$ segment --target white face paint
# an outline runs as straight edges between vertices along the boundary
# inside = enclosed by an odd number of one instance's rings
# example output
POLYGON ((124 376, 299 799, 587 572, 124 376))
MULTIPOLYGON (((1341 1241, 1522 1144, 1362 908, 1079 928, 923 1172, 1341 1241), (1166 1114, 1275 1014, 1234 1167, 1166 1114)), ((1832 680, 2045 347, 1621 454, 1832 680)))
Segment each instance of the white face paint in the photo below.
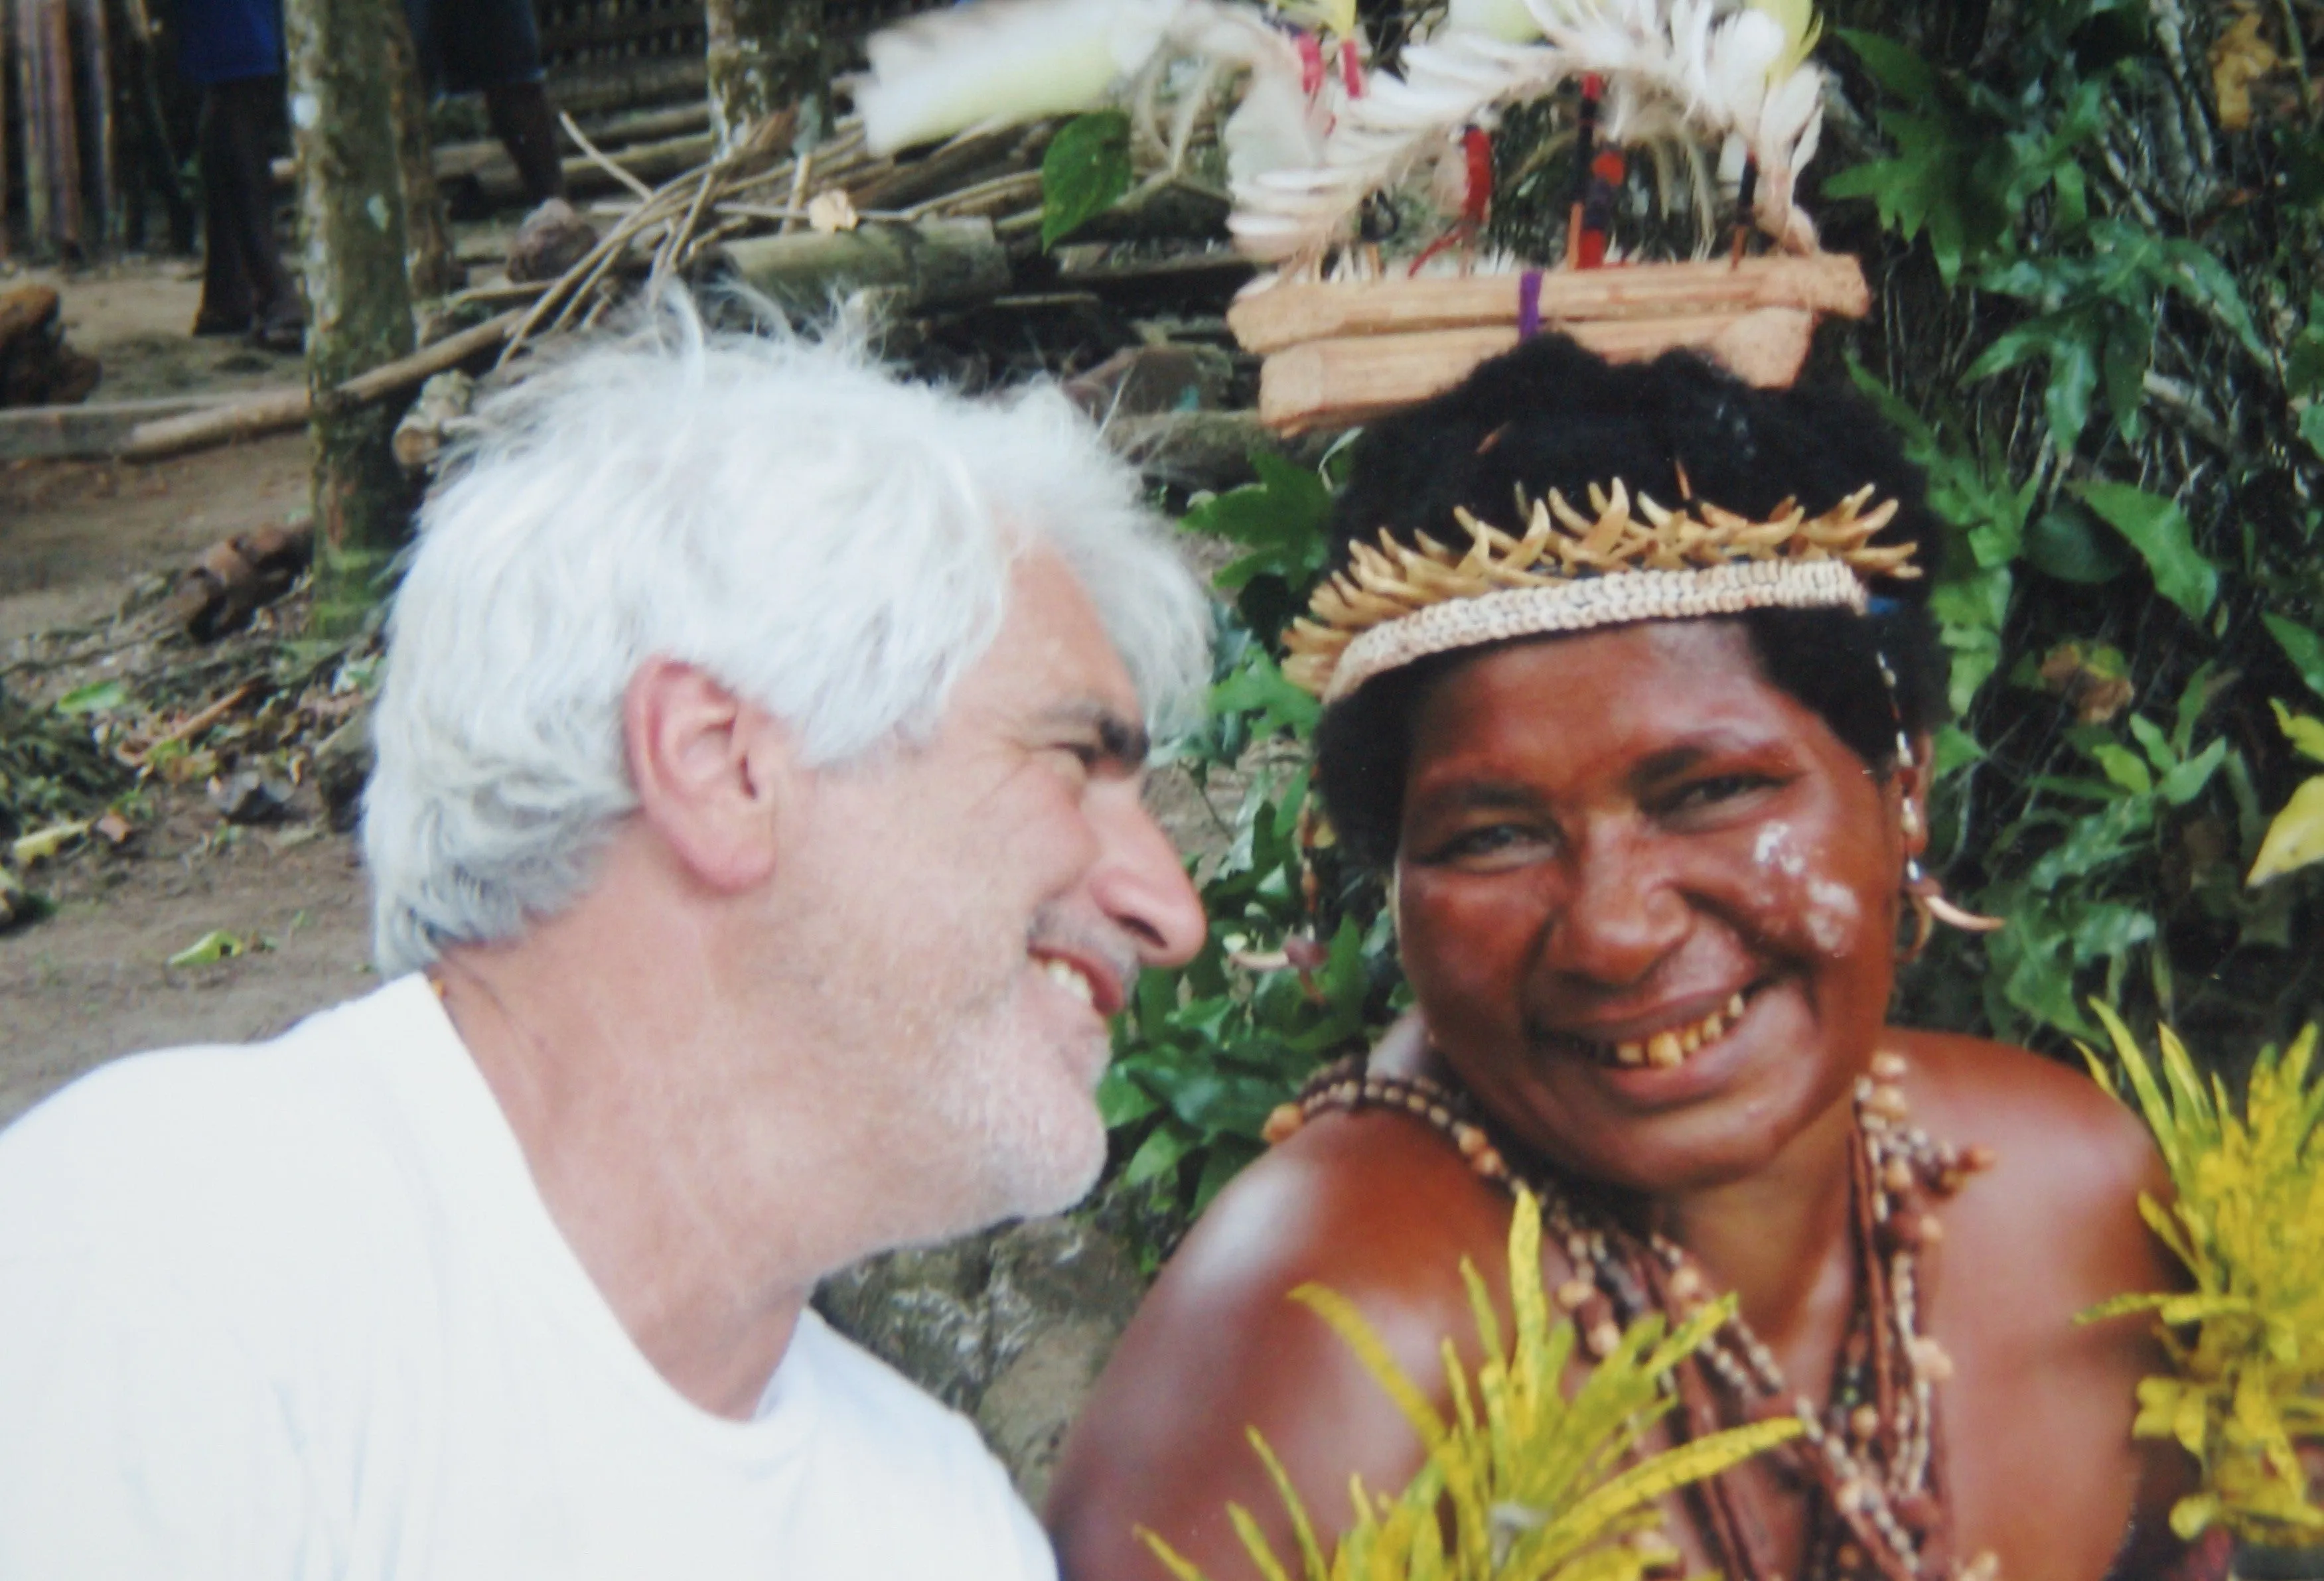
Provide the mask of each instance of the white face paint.
POLYGON ((1762 868, 1773 868, 1788 878, 1797 878, 1805 872, 1805 859, 1794 845, 1789 825, 1780 822, 1767 823, 1760 832, 1754 845, 1754 861, 1762 868))
POLYGON ((1832 880, 1818 878, 1808 881, 1803 917, 1810 937, 1817 948, 1828 955, 1837 955, 1853 939, 1862 913, 1854 891, 1832 880))

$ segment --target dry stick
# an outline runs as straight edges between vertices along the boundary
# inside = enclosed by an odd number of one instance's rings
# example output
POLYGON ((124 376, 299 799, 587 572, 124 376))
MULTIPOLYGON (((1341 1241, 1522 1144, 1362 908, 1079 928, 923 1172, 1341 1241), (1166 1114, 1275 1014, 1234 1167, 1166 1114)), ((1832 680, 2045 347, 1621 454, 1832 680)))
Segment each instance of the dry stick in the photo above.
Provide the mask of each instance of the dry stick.
POLYGON ((153 753, 169 745, 191 739, 227 716, 263 684, 264 676, 256 676, 245 680, 226 695, 207 706, 140 750, 120 752, 119 759, 131 768, 143 768, 153 753))
POLYGON ((559 120, 567 133, 591 161, 643 199, 650 198, 651 190, 632 173, 608 158, 581 130, 568 112, 559 110, 559 120))
MULTIPOLYGON (((787 207, 794 210, 801 209, 806 200, 806 192, 816 152, 812 148, 800 151, 796 156, 787 207)), ((779 225, 778 234, 788 234, 794 227, 795 222, 787 216, 779 225)))
POLYGON ((495 366, 505 366, 526 344, 530 335, 569 292, 593 283, 612 258, 626 248, 628 242, 651 221, 659 217, 650 198, 633 209, 628 218, 613 227, 584 257, 549 286, 519 321, 509 338, 495 366))
POLYGON ((978 205, 997 206, 1038 189, 1041 179, 1039 170, 1023 170, 991 178, 959 190, 931 198, 905 210, 905 218, 915 221, 942 213, 948 217, 973 216, 980 211, 978 205))
POLYGON ((649 274, 649 283, 657 281, 683 265, 707 200, 718 186, 718 166, 712 165, 702 171, 694 195, 683 220, 673 227, 659 249, 649 274))

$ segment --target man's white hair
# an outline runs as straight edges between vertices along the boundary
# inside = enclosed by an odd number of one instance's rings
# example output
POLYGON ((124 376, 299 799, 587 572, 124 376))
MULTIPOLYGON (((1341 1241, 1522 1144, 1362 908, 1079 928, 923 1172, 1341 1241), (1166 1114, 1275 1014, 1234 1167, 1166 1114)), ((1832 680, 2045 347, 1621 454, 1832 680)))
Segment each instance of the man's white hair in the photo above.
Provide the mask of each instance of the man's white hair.
POLYGON ((708 332, 686 298, 671 294, 622 336, 586 345, 480 406, 475 427, 421 512, 418 544, 392 612, 386 680, 374 709, 375 768, 364 798, 363 842, 374 891, 374 950, 383 976, 418 969, 451 943, 503 940, 578 898, 611 828, 637 804, 623 753, 623 694, 642 661, 659 655, 694 665, 788 724, 810 766, 832 766, 933 731, 953 686, 996 637, 1016 556, 1045 544, 1074 568, 1125 663, 1157 735, 1184 720, 1207 675, 1208 602, 1140 498, 1139 481, 1062 396, 1046 386, 987 402, 900 380, 870 362, 854 337, 708 332))

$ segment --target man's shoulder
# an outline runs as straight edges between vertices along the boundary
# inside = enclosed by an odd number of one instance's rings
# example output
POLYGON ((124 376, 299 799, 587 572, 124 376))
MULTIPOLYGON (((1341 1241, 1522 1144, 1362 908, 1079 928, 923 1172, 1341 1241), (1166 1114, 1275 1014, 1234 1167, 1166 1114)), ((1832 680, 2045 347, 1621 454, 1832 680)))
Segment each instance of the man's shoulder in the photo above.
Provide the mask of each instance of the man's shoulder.
POLYGON ((971 1421, 833 1327, 810 1310, 802 1313, 786 1367, 798 1365, 809 1373, 816 1403, 816 1432, 828 1439, 852 1440, 904 1456, 906 1465, 923 1456, 927 1466, 914 1468, 936 1471, 963 1464, 991 1472, 997 1481, 1006 1479, 971 1421))
POLYGON ((0 1254, 124 1236, 135 1242, 181 1234, 189 1222, 217 1223, 219 1214, 235 1214, 246 1232, 272 1218, 305 1218, 327 1209, 389 1162, 398 1114, 394 1061, 400 1048, 429 1036, 424 983, 407 979, 309 1017, 272 1041, 241 1045, 191 1045, 131 1055, 97 1069, 39 1105, 0 1135, 0 1254))
POLYGON ((800 1367, 815 1398, 809 1455, 823 1502, 849 1505, 862 1514, 886 1510, 895 1527, 884 1536, 907 1545, 936 1533, 950 1546, 943 1559, 954 1575, 1019 1578, 1054 1576, 1047 1544, 1001 1463, 991 1453, 973 1424, 809 1311, 803 1312, 784 1371, 800 1367))

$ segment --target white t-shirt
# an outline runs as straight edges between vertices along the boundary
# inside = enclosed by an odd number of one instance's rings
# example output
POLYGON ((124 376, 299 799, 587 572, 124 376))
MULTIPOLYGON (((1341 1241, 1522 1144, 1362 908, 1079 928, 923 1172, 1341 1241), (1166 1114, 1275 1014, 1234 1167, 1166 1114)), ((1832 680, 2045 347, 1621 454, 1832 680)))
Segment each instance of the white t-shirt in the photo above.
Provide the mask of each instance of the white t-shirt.
POLYGON ((685 1401, 643 1359, 552 1223, 499 1108, 424 980, 415 976, 316 1017, 271 1044, 179 1050, 121 1062, 82 1080, 0 1135, 0 1577, 345 1578, 796 1578, 799 1581, 1049 1581, 1056 1570, 1045 1539, 970 1425, 806 1313, 753 1421, 724 1420, 685 1401))

